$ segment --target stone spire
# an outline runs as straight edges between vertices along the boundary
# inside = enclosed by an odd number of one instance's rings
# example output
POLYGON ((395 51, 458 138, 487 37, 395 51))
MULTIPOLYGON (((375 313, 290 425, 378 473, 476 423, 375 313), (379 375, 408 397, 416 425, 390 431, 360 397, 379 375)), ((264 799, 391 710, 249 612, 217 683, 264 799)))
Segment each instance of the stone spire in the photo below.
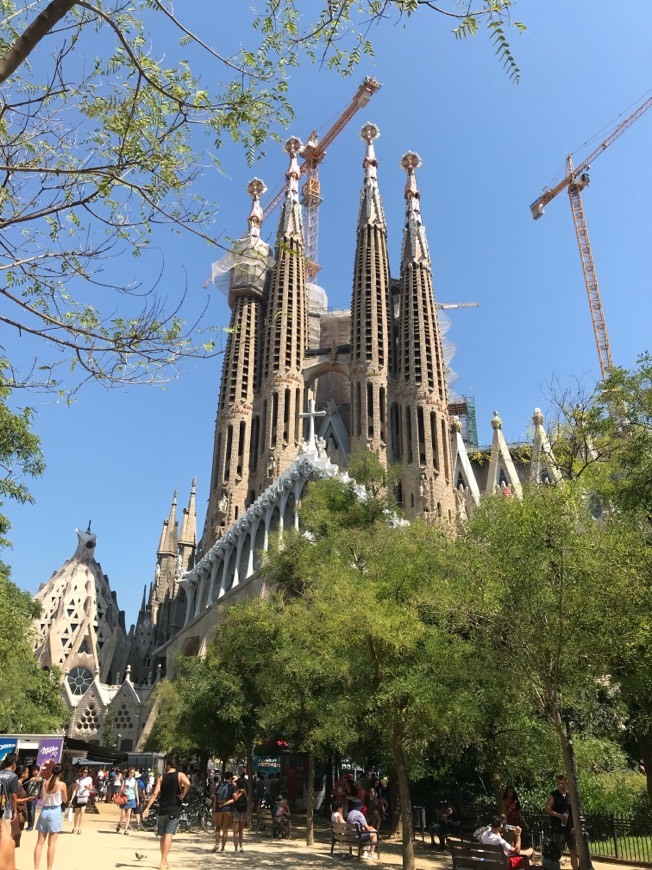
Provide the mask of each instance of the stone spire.
POLYGON ((297 137, 291 137, 285 144, 285 149, 290 157, 290 165, 286 175, 287 186, 286 193, 282 208, 277 234, 277 241, 286 236, 292 236, 300 238, 303 244, 303 224, 301 207, 299 199, 299 185, 300 169, 298 163, 298 156, 303 146, 301 140, 297 137))
POLYGON ((404 510, 409 518, 422 512, 448 520, 454 518, 455 508, 450 449, 450 425, 445 367, 439 326, 436 314, 430 256, 421 214, 421 198, 416 179, 416 170, 422 163, 415 152, 407 152, 400 163, 407 173, 405 192, 406 212, 400 275, 400 304, 398 330, 398 351, 395 392, 390 410, 393 456, 399 456, 405 468, 401 483, 404 510))
POLYGON ((195 503, 196 495, 196 479, 193 478, 187 507, 184 508, 181 529, 178 540, 179 552, 181 559, 181 571, 189 570, 193 561, 197 542, 196 521, 196 507, 195 503))
POLYGON ((366 152, 363 164, 365 175, 361 196, 358 222, 352 298, 351 330, 351 446, 353 450, 368 447, 376 453, 385 465, 387 461, 387 400, 390 342, 390 280, 385 217, 377 179, 377 162, 374 149, 374 142, 380 134, 377 125, 366 123, 361 130, 361 137, 366 144, 366 152))
POLYGON ((522 487, 510 452, 502 430, 502 420, 495 410, 491 422, 493 432, 490 459, 487 475, 486 487, 485 491, 488 495, 501 493, 508 496, 522 497, 522 487))
POLYGON ((261 388, 255 411, 254 426, 258 426, 256 438, 256 460, 253 464, 256 496, 295 460, 302 435, 298 413, 304 408, 303 364, 308 344, 308 315, 302 218, 298 195, 299 170, 297 156, 301 148, 301 141, 294 136, 287 141, 285 148, 290 158, 290 165, 287 174, 287 188, 278 228, 276 258, 272 268, 267 299, 263 344, 261 388))
MULTIPOLYGON (((249 472, 255 468, 258 454, 257 444, 261 420, 252 419, 255 389, 259 378, 259 359, 263 296, 270 259, 270 247, 260 239, 260 229, 263 218, 260 197, 266 189, 262 180, 255 178, 248 183, 247 191, 252 198, 247 235, 233 245, 228 299, 232 312, 224 360, 215 434, 213 462, 207 515, 202 542, 203 552, 207 551, 244 511, 251 498, 249 487, 249 472)), ((190 525, 182 541, 186 548, 182 553, 182 561, 190 556, 190 525)), ((193 489, 188 517, 195 512, 193 489)))
POLYGON ((556 484, 562 483, 562 475, 554 455, 544 424, 544 416, 539 408, 535 408, 532 418, 534 432, 530 470, 530 482, 538 484, 545 481, 556 484))
POLYGON ((172 555, 176 557, 177 549, 177 522, 176 518, 177 496, 177 492, 175 489, 170 510, 169 517, 163 521, 163 525, 157 553, 160 555, 172 555))

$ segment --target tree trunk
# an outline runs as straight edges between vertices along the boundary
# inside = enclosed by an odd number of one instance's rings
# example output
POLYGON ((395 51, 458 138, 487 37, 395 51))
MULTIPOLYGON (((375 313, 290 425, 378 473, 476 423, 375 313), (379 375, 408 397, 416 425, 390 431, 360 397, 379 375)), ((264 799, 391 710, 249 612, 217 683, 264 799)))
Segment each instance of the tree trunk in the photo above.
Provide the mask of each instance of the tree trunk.
POLYGON ((390 829, 389 834, 390 837, 398 837, 402 835, 401 814, 401 804, 397 772, 394 765, 390 771, 389 784, 389 825, 390 829))
POLYGON ((580 870, 592 870, 592 863, 588 843, 582 834, 582 818, 581 803, 572 743, 567 734, 559 712, 557 712, 554 726, 559 738, 567 780, 573 818, 575 836, 580 870))
POLYGON ((503 813, 502 804, 503 786, 501 774, 497 771, 492 771, 491 778, 495 801, 498 815, 503 813))
POLYGON ((306 812, 306 843, 308 847, 314 845, 314 808, 315 790, 314 786, 315 780, 315 760, 313 752, 309 751, 307 754, 307 775, 306 812))
POLYGON ((206 784, 208 773, 208 769, 209 753, 205 751, 201 751, 199 755, 199 777, 202 782, 206 784))
POLYGON ((403 870, 415 870, 415 861, 413 837, 413 829, 412 808, 409 784, 402 744, 402 727, 398 723, 394 728, 392 738, 392 747, 400 798, 402 827, 402 862, 403 870))
POLYGON ((647 788, 648 796, 652 804, 652 727, 645 732, 637 735, 637 744, 641 761, 642 761, 646 772, 647 788))
POLYGON ((252 824, 253 802, 253 788, 254 784, 253 779, 253 748, 251 744, 247 744, 246 749, 247 790, 247 827, 251 832, 252 824))

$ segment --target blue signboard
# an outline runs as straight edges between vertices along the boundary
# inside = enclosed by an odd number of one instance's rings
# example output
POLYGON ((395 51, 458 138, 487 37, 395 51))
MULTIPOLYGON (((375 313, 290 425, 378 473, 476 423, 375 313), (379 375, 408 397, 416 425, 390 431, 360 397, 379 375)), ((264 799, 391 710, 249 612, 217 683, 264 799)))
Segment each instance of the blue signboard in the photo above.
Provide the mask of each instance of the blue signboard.
POLYGON ((0 739, 0 761, 4 760, 6 755, 16 750, 17 743, 18 737, 6 737, 0 739))

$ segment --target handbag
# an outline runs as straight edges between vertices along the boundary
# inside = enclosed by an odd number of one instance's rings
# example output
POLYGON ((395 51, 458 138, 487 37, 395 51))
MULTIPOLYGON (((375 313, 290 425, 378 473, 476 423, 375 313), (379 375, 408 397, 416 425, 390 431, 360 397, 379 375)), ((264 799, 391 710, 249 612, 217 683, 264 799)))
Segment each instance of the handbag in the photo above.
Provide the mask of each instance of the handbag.
POLYGON ((128 801, 127 795, 119 793, 114 796, 113 801, 116 805, 120 807, 124 807, 128 801))

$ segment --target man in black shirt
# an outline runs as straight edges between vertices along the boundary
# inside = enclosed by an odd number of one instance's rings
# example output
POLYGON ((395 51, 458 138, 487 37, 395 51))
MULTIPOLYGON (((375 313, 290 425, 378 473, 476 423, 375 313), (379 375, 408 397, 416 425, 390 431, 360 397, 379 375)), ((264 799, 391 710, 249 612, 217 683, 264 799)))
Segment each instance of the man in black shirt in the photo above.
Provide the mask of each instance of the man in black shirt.
POLYGON ((546 813, 551 817, 551 838, 563 852, 564 846, 568 846, 572 866, 572 870, 578 870, 579 865, 570 797, 567 792, 567 781, 565 775, 559 774, 557 778, 557 788, 549 795, 545 809, 546 813))
POLYGON ((168 758, 165 762, 165 772, 157 781, 153 791, 142 813, 143 819, 147 817, 151 805, 158 799, 159 803, 158 826, 158 834, 160 838, 160 846, 161 858, 159 866, 160 870, 168 870, 168 858, 172 843, 172 839, 178 827, 182 801, 184 800, 190 788, 190 782, 185 774, 177 770, 177 763, 175 758, 168 758))

